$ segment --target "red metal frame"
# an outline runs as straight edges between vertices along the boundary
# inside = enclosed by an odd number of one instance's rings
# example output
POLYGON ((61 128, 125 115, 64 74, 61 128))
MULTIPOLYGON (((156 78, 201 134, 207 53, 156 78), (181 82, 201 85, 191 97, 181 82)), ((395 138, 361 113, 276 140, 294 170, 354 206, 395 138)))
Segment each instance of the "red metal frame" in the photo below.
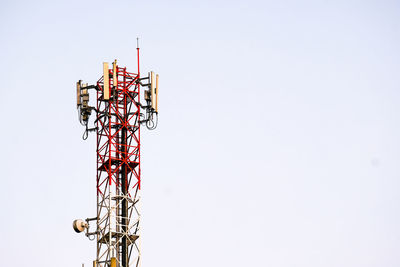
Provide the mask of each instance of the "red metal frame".
MULTIPOLYGON (((134 188, 137 184, 140 190, 140 126, 139 122, 140 116, 140 111, 139 100, 140 94, 139 85, 136 86, 136 82, 139 78, 138 74, 126 72, 126 68, 121 68, 117 67, 118 77, 122 77, 123 81, 118 82, 113 101, 104 101, 102 91, 97 91, 97 97, 98 101, 97 106, 98 111, 96 124, 97 128, 97 167, 98 171, 97 178, 98 183, 97 187, 100 194, 105 193, 102 187, 104 182, 108 181, 109 186, 113 183, 118 187, 119 175, 117 171, 121 171, 122 166, 125 165, 138 181, 133 186, 134 188), (125 140, 130 144, 121 144, 120 136, 122 128, 126 128, 128 135, 125 140), (102 119, 102 116, 107 116, 112 120, 102 119), (123 146, 128 151, 120 151, 123 146), (105 171, 108 175, 106 176, 102 175, 105 171), (133 114, 131 107, 135 109, 133 114)), ((102 89, 103 83, 101 78, 97 84, 102 89)))

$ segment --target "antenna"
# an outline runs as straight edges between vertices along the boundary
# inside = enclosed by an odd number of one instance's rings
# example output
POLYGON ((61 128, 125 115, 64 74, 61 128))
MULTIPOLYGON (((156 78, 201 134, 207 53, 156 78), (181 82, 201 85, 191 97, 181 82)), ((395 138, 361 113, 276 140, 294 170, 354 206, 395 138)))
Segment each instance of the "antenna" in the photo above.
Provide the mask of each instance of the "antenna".
POLYGON ((81 104, 81 80, 80 80, 76 83, 77 91, 77 107, 78 109, 81 104))
POLYGON ((158 113, 158 97, 159 85, 158 80, 159 82, 159 76, 157 73, 156 78, 156 90, 155 88, 156 95, 155 104, 156 102, 155 109, 156 113, 158 113))
POLYGON ((109 73, 108 64, 109 63, 105 62, 103 64, 103 96, 104 100, 109 100, 109 73))
POLYGON ((154 110, 156 107, 156 103, 155 86, 156 86, 155 81, 155 75, 153 71, 152 70, 150 74, 150 78, 151 82, 150 80, 151 94, 151 104, 153 105, 151 105, 154 110))
POLYGON ((117 60, 115 59, 113 63, 113 85, 115 89, 118 85, 117 72, 117 60))
MULTIPOLYGON (((139 46, 139 39, 137 36, 137 70, 139 80, 140 78, 140 60, 139 49, 140 51, 139 46)), ((140 84, 138 85, 139 87, 140 89, 140 84)))

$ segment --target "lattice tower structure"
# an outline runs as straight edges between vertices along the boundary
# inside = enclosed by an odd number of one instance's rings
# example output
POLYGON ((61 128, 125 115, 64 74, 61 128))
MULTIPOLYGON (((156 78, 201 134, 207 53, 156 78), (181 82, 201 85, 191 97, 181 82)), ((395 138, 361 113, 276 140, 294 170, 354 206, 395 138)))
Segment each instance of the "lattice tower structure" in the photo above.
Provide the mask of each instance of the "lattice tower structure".
POLYGON ((97 90, 97 116, 96 120, 97 146, 97 227, 96 233, 97 247, 96 266, 108 266, 113 258, 116 258, 117 266, 127 267, 132 266, 138 267, 141 259, 140 240, 140 209, 139 209, 141 181, 140 150, 140 88, 139 59, 138 61, 138 73, 127 72, 126 68, 121 68, 115 64, 114 68, 106 71, 110 72, 98 80, 97 87, 102 89, 105 82, 104 78, 109 79, 110 88, 109 99, 103 95, 103 90, 97 90))

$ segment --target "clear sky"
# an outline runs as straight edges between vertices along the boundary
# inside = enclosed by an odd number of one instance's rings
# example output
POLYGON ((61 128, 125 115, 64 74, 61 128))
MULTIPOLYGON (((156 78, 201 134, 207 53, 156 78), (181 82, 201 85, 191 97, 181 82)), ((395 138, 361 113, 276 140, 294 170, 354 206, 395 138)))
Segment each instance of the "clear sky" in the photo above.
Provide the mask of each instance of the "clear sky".
POLYGON ((154 132, 142 131, 143 267, 243 267, 400 267, 400 119, 400 25, 398 1, 119 1, 11 1, 4 0, 0 9, 1 134, 1 234, 0 251, 2 266, 80 267, 82 263, 89 267, 95 256, 95 243, 72 231, 72 219, 92 217, 95 213, 95 142, 93 134, 86 142, 80 140, 83 130, 78 121, 75 103, 75 82, 80 79, 93 84, 102 74, 102 62, 118 59, 120 65, 136 71, 135 42, 137 36, 141 38, 142 72, 153 70, 160 74, 159 127, 154 132))

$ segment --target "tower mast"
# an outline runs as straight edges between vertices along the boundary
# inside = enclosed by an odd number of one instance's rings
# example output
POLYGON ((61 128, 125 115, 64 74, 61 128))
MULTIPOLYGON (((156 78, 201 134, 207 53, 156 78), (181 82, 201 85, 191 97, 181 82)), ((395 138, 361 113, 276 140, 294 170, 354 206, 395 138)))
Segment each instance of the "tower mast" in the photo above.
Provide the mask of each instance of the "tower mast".
POLYGON ((97 204, 97 212, 96 217, 84 220, 75 220, 73 226, 77 232, 85 231, 88 238, 97 240, 96 258, 92 266, 100 267, 107 266, 118 267, 139 266, 141 259, 140 236, 140 192, 141 186, 140 131, 141 125, 145 125, 148 129, 154 129, 157 125, 157 107, 158 75, 155 83, 153 71, 148 77, 141 78, 139 64, 139 47, 137 47, 137 73, 128 72, 126 68, 118 66, 115 59, 111 70, 108 66, 108 62, 103 64, 103 75, 95 85, 88 86, 79 81, 77 85, 78 100, 77 104, 81 123, 85 126, 84 140, 90 131, 96 131, 97 147, 96 151, 97 159, 97 175, 96 182, 97 204), (94 89, 96 93, 96 107, 89 107, 89 89, 94 89), (95 111, 96 115, 93 128, 88 127, 91 111, 95 111), (92 221, 96 223, 96 230, 90 232, 89 227, 92 221), (145 93, 141 102, 141 91, 145 93))

